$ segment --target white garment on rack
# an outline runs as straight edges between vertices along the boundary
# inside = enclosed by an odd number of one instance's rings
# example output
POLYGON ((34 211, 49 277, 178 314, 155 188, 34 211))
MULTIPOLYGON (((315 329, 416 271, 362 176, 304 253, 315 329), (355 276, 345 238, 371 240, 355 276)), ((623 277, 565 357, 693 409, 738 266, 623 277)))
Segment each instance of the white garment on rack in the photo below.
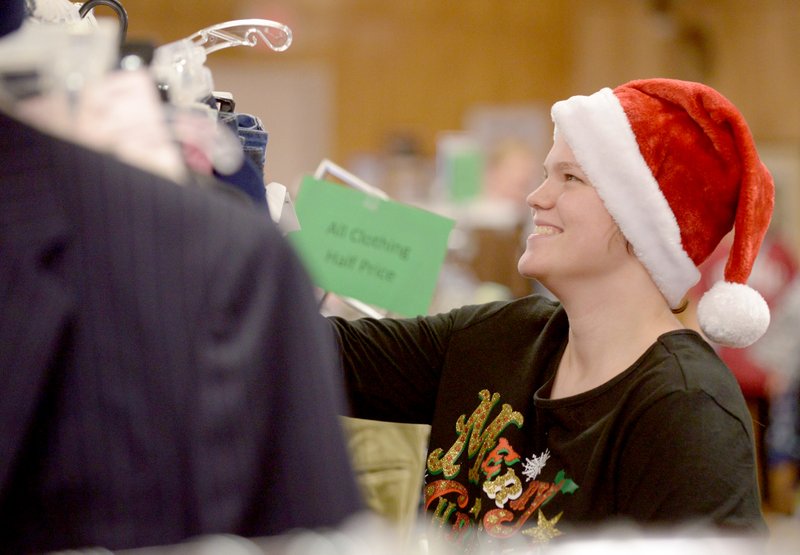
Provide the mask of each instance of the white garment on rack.
POLYGON ((80 3, 74 3, 69 0, 28 0, 30 14, 28 20, 35 23, 54 24, 66 24, 78 26, 83 26, 87 28, 98 25, 93 13, 88 13, 83 19, 79 12, 81 5, 80 3))
POLYGON ((56 92, 23 100, 17 103, 16 113, 20 118, 42 130, 99 151, 107 152, 130 164, 180 183, 186 180, 186 169, 180 152, 168 127, 164 110, 151 77, 145 70, 111 72, 99 79, 85 85, 75 101, 71 102, 67 96, 56 92))
POLYGON ((152 76, 146 70, 112 71, 118 57, 118 22, 104 19, 86 27, 68 20, 49 22, 28 17, 20 29, 0 39, 0 74, 9 79, 0 80, 0 97, 8 113, 48 133, 115 156, 128 163, 178 182, 186 180, 186 169, 171 131, 152 76), (27 76, 23 87, 13 77, 18 75, 27 76))

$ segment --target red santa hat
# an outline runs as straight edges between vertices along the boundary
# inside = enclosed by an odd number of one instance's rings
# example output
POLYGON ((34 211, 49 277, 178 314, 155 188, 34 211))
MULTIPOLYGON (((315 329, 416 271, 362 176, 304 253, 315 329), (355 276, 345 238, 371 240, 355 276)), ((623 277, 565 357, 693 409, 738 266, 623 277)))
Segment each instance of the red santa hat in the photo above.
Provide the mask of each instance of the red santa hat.
POLYGON ((735 234, 725 267, 724 278, 703 295, 698 306, 699 325, 708 338, 720 344, 737 347, 750 345, 763 335, 769 323, 769 308, 761 295, 746 284, 773 212, 774 187, 771 175, 758 156, 750 130, 739 110, 716 90, 698 83, 666 79, 648 79, 629 82, 612 90, 607 87, 590 96, 575 96, 553 105, 551 113, 557 133, 562 135, 636 254, 671 307, 678 308, 689 289, 701 278, 698 267, 732 228, 735 234))

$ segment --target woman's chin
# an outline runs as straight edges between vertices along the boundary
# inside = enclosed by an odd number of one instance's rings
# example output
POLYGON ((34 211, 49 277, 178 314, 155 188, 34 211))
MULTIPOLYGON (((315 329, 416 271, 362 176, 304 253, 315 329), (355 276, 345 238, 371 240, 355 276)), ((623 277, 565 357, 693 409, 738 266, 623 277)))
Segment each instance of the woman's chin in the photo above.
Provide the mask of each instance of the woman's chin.
POLYGON ((530 259, 528 254, 524 253, 520 258, 517 265, 517 269, 520 274, 524 277, 530 279, 536 279, 540 277, 540 273, 536 271, 536 270, 530 259))

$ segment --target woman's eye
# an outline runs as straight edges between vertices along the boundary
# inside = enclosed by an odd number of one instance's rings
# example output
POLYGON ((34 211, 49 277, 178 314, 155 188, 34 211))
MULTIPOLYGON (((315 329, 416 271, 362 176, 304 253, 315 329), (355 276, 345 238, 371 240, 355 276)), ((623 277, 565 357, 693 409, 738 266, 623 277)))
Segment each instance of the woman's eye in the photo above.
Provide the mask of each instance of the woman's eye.
POLYGON ((584 177, 580 176, 574 174, 566 173, 564 175, 564 182, 575 182, 584 185, 588 183, 584 177))

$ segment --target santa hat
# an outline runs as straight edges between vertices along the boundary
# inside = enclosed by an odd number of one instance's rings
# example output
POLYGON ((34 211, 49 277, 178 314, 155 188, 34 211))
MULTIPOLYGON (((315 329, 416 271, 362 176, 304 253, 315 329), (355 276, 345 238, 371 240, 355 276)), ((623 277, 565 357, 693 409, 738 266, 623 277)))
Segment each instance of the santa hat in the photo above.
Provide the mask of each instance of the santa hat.
POLYGON ((557 133, 563 136, 581 166, 638 257, 671 307, 678 308, 687 292, 700 278, 698 267, 712 252, 723 237, 734 227, 734 236, 722 280, 702 296, 698 308, 699 325, 708 338, 723 345, 743 347, 751 344, 764 334, 769 323, 769 308, 761 295, 746 284, 771 217, 774 201, 773 179, 759 158, 747 123, 733 104, 714 89, 698 83, 665 79, 631 81, 612 90, 605 88, 590 96, 576 96, 554 104, 551 112, 557 133))

